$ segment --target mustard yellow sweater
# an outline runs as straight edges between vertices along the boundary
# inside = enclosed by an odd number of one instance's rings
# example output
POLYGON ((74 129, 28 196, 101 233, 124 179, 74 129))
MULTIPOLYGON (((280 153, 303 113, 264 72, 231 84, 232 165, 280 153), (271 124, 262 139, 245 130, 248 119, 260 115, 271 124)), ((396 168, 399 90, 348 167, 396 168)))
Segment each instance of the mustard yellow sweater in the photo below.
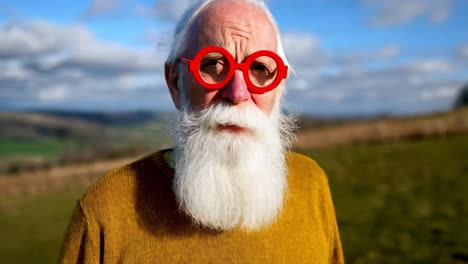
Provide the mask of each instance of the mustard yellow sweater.
POLYGON ((249 232, 241 230, 235 230, 219 232, 193 226, 189 218, 185 216, 178 210, 172 190, 172 179, 174 171, 163 158, 164 153, 171 150, 164 150, 153 154, 111 172, 96 183, 80 200, 73 214, 64 242, 59 263, 340 263, 344 262, 334 209, 326 176, 320 167, 312 160, 304 156, 293 153, 287 153, 288 169, 288 187, 282 212, 273 224, 258 231, 249 232))

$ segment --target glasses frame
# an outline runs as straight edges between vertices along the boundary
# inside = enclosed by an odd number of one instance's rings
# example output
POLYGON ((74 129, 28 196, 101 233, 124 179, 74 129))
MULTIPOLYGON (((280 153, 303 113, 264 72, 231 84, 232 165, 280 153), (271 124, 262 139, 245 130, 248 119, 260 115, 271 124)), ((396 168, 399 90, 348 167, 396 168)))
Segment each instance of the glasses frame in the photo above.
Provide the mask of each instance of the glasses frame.
POLYGON ((257 51, 246 57, 242 63, 237 63, 231 54, 224 48, 217 46, 207 46, 200 50, 192 60, 184 57, 180 57, 179 60, 188 66, 188 71, 192 73, 194 77, 201 85, 210 90, 218 90, 225 86, 232 78, 236 70, 241 70, 249 92, 257 94, 263 94, 276 88, 283 79, 287 78, 288 68, 279 55, 272 51, 264 50, 257 51), (206 82, 202 77, 200 71, 200 63, 205 55, 212 52, 217 52, 222 54, 227 60, 229 64, 229 72, 223 81, 214 84, 206 82), (274 81, 270 84, 266 86, 257 86, 250 80, 249 71, 250 66, 259 56, 267 56, 273 59, 277 65, 277 74, 274 81))

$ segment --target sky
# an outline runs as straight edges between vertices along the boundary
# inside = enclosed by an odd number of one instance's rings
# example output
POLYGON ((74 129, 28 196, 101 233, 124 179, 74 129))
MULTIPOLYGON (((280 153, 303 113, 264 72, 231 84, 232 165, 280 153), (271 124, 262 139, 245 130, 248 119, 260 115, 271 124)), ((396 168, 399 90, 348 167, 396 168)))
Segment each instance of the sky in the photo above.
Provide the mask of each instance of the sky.
MULTIPOLYGON (((468 80, 468 0, 354 0, 332 1, 326 0, 298 1, 268 0, 267 4, 277 21, 281 32, 287 58, 297 74, 287 79, 284 102, 294 112, 315 115, 335 115, 416 114, 448 110, 462 87, 468 80)), ((0 0, 0 110, 45 109, 126 111, 141 110, 175 111, 165 82, 163 69, 175 23, 191 0, 116 0, 60 1, 0 0)))

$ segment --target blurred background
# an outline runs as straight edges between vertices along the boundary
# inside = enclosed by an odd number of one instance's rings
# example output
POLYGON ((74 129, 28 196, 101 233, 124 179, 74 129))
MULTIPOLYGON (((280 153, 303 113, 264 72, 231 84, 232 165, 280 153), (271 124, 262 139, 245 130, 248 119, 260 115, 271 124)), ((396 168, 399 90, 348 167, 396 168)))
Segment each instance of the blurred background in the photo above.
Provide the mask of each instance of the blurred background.
MULTIPOLYGON (((415 0, 295 1, 269 0, 268 4, 282 31, 286 53, 297 74, 288 79, 285 100, 287 108, 300 116, 300 127, 293 149, 317 160, 328 174, 337 214, 346 259, 348 263, 468 263, 468 15, 468 0, 415 0)), ((154 151, 172 146, 166 125, 176 114, 164 81, 163 66, 175 22, 190 0, 176 0, 6 1, 0 0, 0 235, 0 263, 51 263, 56 261, 66 226, 75 203, 87 188, 106 172, 154 151)))

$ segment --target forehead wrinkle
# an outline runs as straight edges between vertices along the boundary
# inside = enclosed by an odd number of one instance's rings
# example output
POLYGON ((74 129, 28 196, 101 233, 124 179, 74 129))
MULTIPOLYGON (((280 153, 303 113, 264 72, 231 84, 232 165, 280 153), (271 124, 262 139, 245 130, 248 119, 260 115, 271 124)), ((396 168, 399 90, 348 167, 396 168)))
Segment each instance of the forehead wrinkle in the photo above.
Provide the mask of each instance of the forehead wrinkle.
POLYGON ((242 55, 245 59, 250 53, 250 48, 246 44, 250 38, 251 34, 242 34, 239 30, 228 27, 218 29, 220 33, 213 35, 202 31, 200 35, 200 39, 202 44, 200 49, 207 46, 212 46, 212 45, 221 47, 227 50, 234 58, 239 57, 236 55, 242 55), (240 54, 237 53, 240 52, 240 54))
MULTIPOLYGON (((247 9, 240 14, 251 14, 244 19, 239 19, 239 13, 235 15, 231 12, 225 13, 230 7, 219 3, 215 3, 204 10, 196 20, 193 35, 194 39, 198 39, 198 46, 197 50, 191 50, 195 53, 202 48, 207 46, 214 45, 222 47, 229 51, 237 61, 243 61, 249 55, 252 48, 251 43, 259 43, 255 40, 260 37, 254 30, 261 30, 260 35, 264 33, 266 29, 258 25, 263 25, 269 23, 262 12, 258 17, 256 17, 261 10, 251 9, 251 6, 245 7, 247 9), (250 16, 256 16, 255 20, 250 16)), ((271 48, 274 52, 277 49, 271 48)), ((269 50, 270 48, 265 48, 269 50)))
POLYGON ((247 23, 239 23, 239 21, 237 21, 230 19, 225 19, 225 20, 228 24, 226 27, 226 29, 237 33, 239 36, 247 38, 251 38, 252 34, 252 25, 251 25, 247 23))
POLYGON ((241 60, 249 55, 249 48, 248 44, 252 34, 248 32, 235 26, 229 26, 224 29, 224 34, 227 41, 227 45, 225 48, 239 61, 243 61, 241 60))
POLYGON ((224 27, 219 28, 220 34, 215 34, 216 40, 214 41, 218 42, 225 43, 227 42, 234 37, 238 37, 246 39, 247 41, 251 39, 252 35, 251 31, 252 27, 247 25, 236 25, 233 22, 234 25, 228 25, 224 27))
POLYGON ((210 36, 205 34, 201 34, 200 36, 200 40, 202 44, 201 48, 205 46, 210 46, 214 45, 215 46, 226 47, 228 46, 228 42, 225 38, 220 35, 218 35, 214 38, 213 38, 210 36))

